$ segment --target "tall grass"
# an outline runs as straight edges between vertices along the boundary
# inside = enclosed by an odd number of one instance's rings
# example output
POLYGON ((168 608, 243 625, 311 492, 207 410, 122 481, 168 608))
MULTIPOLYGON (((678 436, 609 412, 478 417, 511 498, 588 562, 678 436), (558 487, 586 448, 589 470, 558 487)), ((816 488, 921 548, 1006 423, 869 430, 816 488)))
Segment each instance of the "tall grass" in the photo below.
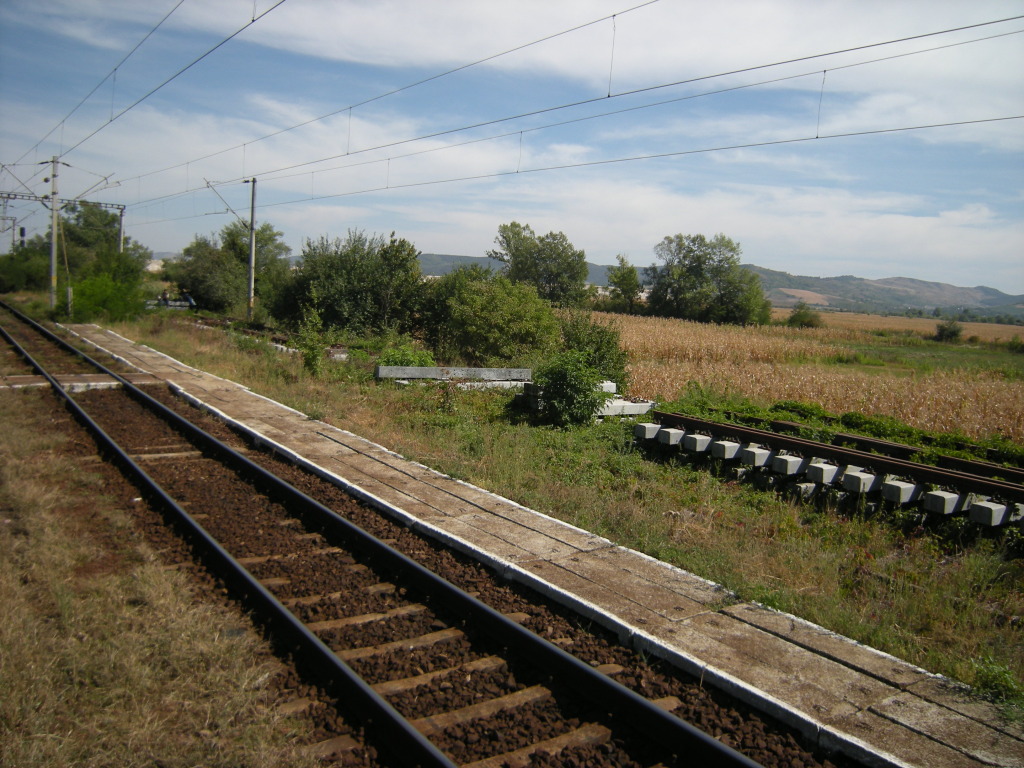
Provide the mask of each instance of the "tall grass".
POLYGON ((648 399, 676 400, 691 381, 720 391, 731 392, 765 404, 781 400, 797 400, 815 403, 836 414, 851 411, 888 415, 924 430, 958 431, 970 437, 981 438, 999 435, 1015 442, 1024 442, 1024 379, 1009 377, 999 370, 975 368, 937 369, 919 371, 875 365, 836 366, 836 359, 857 359, 841 341, 871 342, 871 334, 850 329, 787 329, 776 327, 747 328, 709 325, 669 319, 613 316, 621 329, 623 344, 630 354, 631 394, 648 399))

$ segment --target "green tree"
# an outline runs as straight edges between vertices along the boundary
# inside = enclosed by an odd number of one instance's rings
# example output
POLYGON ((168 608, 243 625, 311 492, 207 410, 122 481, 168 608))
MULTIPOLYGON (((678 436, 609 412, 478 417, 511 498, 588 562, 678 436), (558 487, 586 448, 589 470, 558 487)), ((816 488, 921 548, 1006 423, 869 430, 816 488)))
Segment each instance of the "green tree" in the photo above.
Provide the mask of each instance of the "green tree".
POLYGON ((639 303, 642 286, 637 268, 631 265, 623 254, 619 254, 616 258, 619 265, 608 270, 608 283, 612 299, 616 307, 620 307, 627 314, 634 314, 639 303))
POLYGON ((346 240, 322 238, 306 241, 299 268, 280 303, 280 315, 294 322, 299 320, 295 309, 312 302, 325 326, 343 328, 355 331, 376 331, 391 330, 406 332, 411 329, 418 314, 424 291, 421 280, 417 249, 409 242, 392 235, 387 241, 381 236, 369 236, 360 231, 349 231, 346 240))
POLYGON ((704 236, 678 234, 664 239, 655 248, 655 254, 662 262, 661 266, 654 265, 646 269, 651 288, 648 303, 653 314, 705 322, 743 324, 760 324, 769 322, 771 305, 765 298, 758 276, 740 266, 741 247, 722 233, 709 240, 704 236))
POLYGON ((554 232, 538 237, 529 225, 524 225, 514 222, 500 225, 495 242, 499 248, 486 252, 488 256, 506 264, 505 273, 511 281, 533 285, 540 297, 560 306, 577 306, 586 295, 585 288, 588 269, 586 264, 584 251, 576 249, 562 232, 554 232))
MULTIPOLYGON (((241 221, 234 221, 223 227, 219 235, 196 235, 193 241, 183 249, 183 259, 165 268, 166 276, 182 288, 187 289, 201 307, 222 312, 242 312, 248 303, 249 248, 249 226, 241 221)), ((256 227, 255 240, 256 249, 254 293, 261 305, 272 308, 278 303, 279 297, 290 279, 290 268, 286 258, 291 250, 281 239, 284 234, 266 222, 256 227)))
POLYGON ((557 348, 560 335, 560 324, 549 303, 541 299, 533 286, 510 281, 505 275, 475 266, 457 269, 431 284, 421 331, 439 359, 451 362, 462 362, 473 365, 524 364, 533 359, 538 359, 557 348))

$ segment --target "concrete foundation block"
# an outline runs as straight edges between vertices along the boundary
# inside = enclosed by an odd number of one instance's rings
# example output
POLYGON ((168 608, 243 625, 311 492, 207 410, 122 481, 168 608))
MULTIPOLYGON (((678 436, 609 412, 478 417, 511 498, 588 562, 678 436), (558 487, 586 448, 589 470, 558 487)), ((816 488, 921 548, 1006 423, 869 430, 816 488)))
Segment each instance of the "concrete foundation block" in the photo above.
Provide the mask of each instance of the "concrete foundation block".
POLYGON ((598 385, 597 390, 603 392, 613 394, 617 393, 617 388, 615 383, 611 381, 603 381, 598 385))
POLYGON ((809 500, 814 497, 819 487, 816 483, 810 482, 804 482, 802 483, 797 483, 794 488, 795 492, 799 498, 805 501, 809 500))
POLYGON ((931 491, 923 495, 922 502, 923 509, 928 512, 945 515, 952 514, 961 510, 963 505, 959 494, 945 491, 931 491))
POLYGON ((710 436, 692 433, 685 435, 683 439, 683 446, 686 451, 701 453, 708 451, 711 445, 712 439, 710 436))
POLYGON ((910 503, 917 500, 920 495, 920 486, 915 484, 902 481, 892 480, 887 480, 882 485, 882 495, 885 500, 898 504, 903 504, 910 503))
POLYGON ((881 487, 883 478, 878 475, 861 471, 848 471, 843 474, 843 489, 855 493, 869 493, 874 491, 881 487))
POLYGON ((772 461, 772 470, 777 474, 789 476, 799 475, 805 471, 809 463, 807 459, 801 457, 789 455, 775 456, 772 461))
POLYGON ((1008 505, 992 501, 979 501, 972 504, 969 511, 969 518, 972 522, 989 526, 1000 526, 1009 521, 1010 517, 1008 505))
POLYGON ((681 441, 685 433, 685 430, 673 428, 662 428, 657 434, 657 439, 659 443, 666 445, 678 445, 681 441))
POLYGON ((831 484, 835 479, 839 472, 838 466, 821 462, 811 462, 807 468, 807 477, 812 482, 820 484, 831 484))
POLYGON ((616 397, 608 400, 599 410, 597 415, 602 417, 607 416, 636 416, 648 413, 654 405, 653 401, 633 401, 616 397))
POLYGON ((645 440, 655 438, 661 428, 661 425, 654 423, 638 423, 634 425, 634 438, 645 440))
POLYGON ((727 440, 716 440, 711 445, 712 456, 715 458, 730 460, 735 458, 739 453, 741 447, 740 443, 727 440))
POLYGON ((755 467, 761 467, 769 464, 773 453, 768 449, 753 445, 750 445, 743 448, 740 455, 741 462, 745 465, 755 467))

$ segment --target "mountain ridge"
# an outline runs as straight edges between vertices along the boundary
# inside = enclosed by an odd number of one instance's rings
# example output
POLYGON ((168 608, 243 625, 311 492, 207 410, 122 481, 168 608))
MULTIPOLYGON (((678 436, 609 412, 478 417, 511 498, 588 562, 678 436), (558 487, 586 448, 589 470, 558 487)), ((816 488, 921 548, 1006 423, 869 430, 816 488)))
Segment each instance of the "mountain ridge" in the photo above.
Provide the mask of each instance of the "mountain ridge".
MULTIPOLYGON (((760 277, 766 297, 777 307, 790 307, 800 301, 819 309, 874 313, 904 313, 910 311, 933 311, 937 309, 947 312, 970 311, 977 315, 1024 317, 1024 295, 1011 295, 987 286, 962 287, 944 283, 897 276, 878 279, 870 279, 849 275, 830 277, 801 276, 744 263, 743 268, 750 270, 760 277)), ((485 257, 425 253, 420 255, 421 270, 427 275, 444 275, 458 267, 475 264, 497 270, 503 266, 501 262, 485 257)), ((613 266, 588 263, 588 284, 606 287, 608 271, 613 266)), ((642 281, 645 268, 638 267, 642 281)))

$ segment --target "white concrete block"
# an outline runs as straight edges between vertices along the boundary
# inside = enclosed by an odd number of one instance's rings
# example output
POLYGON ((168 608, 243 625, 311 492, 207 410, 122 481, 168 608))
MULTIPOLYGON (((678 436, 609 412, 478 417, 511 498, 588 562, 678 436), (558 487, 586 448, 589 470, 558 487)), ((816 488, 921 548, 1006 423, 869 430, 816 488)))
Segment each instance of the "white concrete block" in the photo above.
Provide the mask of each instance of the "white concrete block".
POLYGON ((597 416, 632 416, 646 414, 651 410, 654 404, 653 401, 636 401, 628 400, 616 397, 608 400, 598 412, 597 416))
POLYGON ((598 386, 598 391, 604 392, 606 393, 615 394, 617 390, 616 384, 611 381, 602 381, 598 386))
POLYGON ((947 515, 957 512, 961 507, 961 503, 959 494, 943 491, 930 491, 923 496, 922 503, 923 508, 928 512, 947 515))
POLYGON ((749 466, 758 467, 767 465, 770 461, 772 453, 769 449, 754 445, 748 445, 742 449, 740 457, 742 463, 749 466))
POLYGON ((883 480, 882 476, 861 471, 849 471, 843 473, 843 489, 855 493, 868 493, 872 492, 880 487, 883 480))
POLYGON ((634 437, 638 439, 651 439, 655 438, 661 428, 661 425, 654 423, 638 423, 634 425, 634 437))
POLYGON ((730 460, 736 457, 740 451, 741 445, 737 442, 726 440, 718 440, 713 442, 711 448, 713 457, 730 460))
POLYGON ((973 522, 990 526, 998 526, 1008 522, 1010 517, 1007 505, 992 501, 979 501, 972 504, 969 511, 969 519, 973 522))
POLYGON ((805 471, 809 463, 807 459, 802 457, 789 455, 775 456, 772 461, 772 470, 777 474, 789 476, 798 475, 805 471))
POLYGON ((657 439, 659 443, 666 445, 678 445, 681 441, 685 433, 685 430, 673 428, 662 428, 657 434, 657 439))
POLYGON ((887 480, 882 485, 882 495, 885 500, 899 504, 904 504, 916 501, 920 494, 920 486, 913 483, 895 480, 887 480))
POLYGON ((807 468, 807 476, 810 481, 821 484, 831 484, 836 477, 839 471, 838 466, 821 462, 811 462, 807 468))
POLYGON ((683 446, 685 450, 693 452, 705 452, 709 450, 712 440, 710 436, 693 433, 689 433, 684 436, 683 441, 683 446))

